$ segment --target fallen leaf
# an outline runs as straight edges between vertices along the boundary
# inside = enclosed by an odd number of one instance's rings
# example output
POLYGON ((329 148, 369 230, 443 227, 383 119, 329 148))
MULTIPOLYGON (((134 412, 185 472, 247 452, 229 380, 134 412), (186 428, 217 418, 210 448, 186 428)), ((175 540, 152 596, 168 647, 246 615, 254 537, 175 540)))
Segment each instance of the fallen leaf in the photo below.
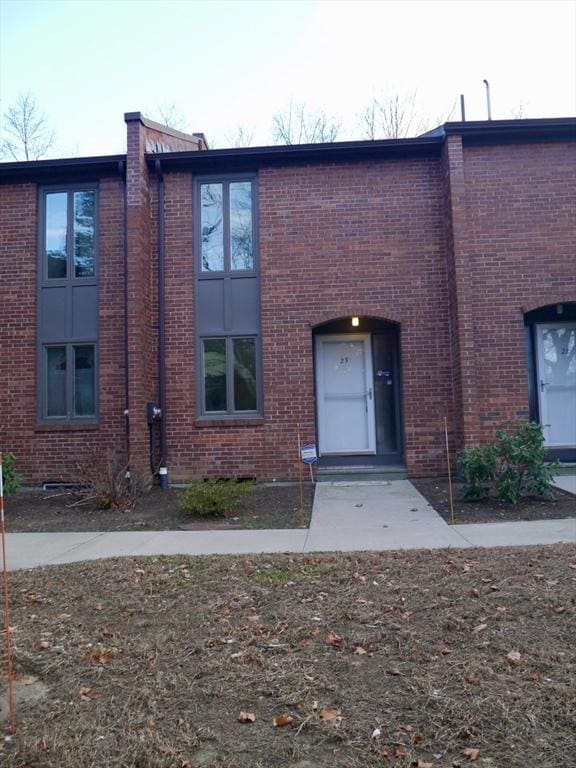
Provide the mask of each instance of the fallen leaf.
POLYGON ((71 614, 65 613, 59 613, 56 618, 60 620, 65 620, 71 618, 71 614))
POLYGON ((440 649, 440 653, 443 655, 447 655, 451 653, 452 652, 450 648, 446 645, 442 645, 440 649))
POLYGON ((39 678, 37 676, 29 675, 25 675, 19 678, 18 677, 18 682, 23 685, 26 686, 34 684, 39 678))
POLYGON ((423 743, 425 739, 423 735, 418 733, 412 737, 412 742, 414 745, 418 745, 423 743))
POLYGON ((381 734, 381 730, 379 728, 375 728, 372 733, 371 738, 374 739, 379 738, 381 734))
POLYGON ((402 672, 396 668, 390 668, 386 670, 387 673, 394 676, 401 676, 402 674, 402 672))
POLYGON ((515 666, 519 665, 521 658, 520 652, 514 650, 509 652, 506 656, 507 660, 511 666, 515 666))
POLYGON ((283 714, 273 719, 273 725, 276 727, 283 727, 289 725, 293 723, 294 719, 291 715, 287 714, 283 714))
POLYGON ((424 761, 420 759, 418 759, 416 764, 416 768, 433 768, 433 763, 424 761))
POLYGON ((330 708, 325 708, 320 711, 319 715, 321 720, 336 726, 341 722, 342 718, 340 709, 330 708))
POLYGON ((238 721, 242 723, 254 723, 256 719, 256 715, 252 712, 240 711, 238 717, 238 721))
POLYGON ((471 761, 475 761, 477 758, 479 754, 480 750, 476 748, 474 748, 468 747, 463 750, 463 754, 471 761))
POLYGON ((97 692, 93 688, 86 686, 80 686, 79 692, 80 698, 84 701, 90 701, 97 700, 101 698, 101 693, 97 692))
POLYGON ((539 682, 541 678, 541 673, 537 670, 532 670, 529 674, 529 678, 535 682, 539 682))
POLYGON ((470 593, 471 596, 475 598, 479 598, 480 597, 480 593, 478 589, 477 588, 473 588, 470 593))
POLYGON ((367 654, 367 650, 361 646, 357 646, 354 650, 354 654, 357 655, 363 655, 367 654))
POLYGON ((39 642, 38 647, 41 650, 45 650, 49 648, 51 646, 50 645, 47 641, 43 640, 39 642))
POLYGON ((397 757, 401 757, 406 756, 406 750, 404 746, 400 745, 395 745, 393 752, 394 756, 397 757))
POLYGON ((555 613, 558 614, 562 614, 566 611, 566 607, 562 605, 558 604, 557 605, 551 606, 551 610, 555 613))
POLYGON ((329 632, 325 639, 326 644, 335 647, 341 647, 344 643, 344 638, 333 632, 329 632))
POLYGON ((472 633, 478 633, 482 631, 487 628, 488 625, 486 623, 482 623, 472 628, 472 633))
POLYGON ((102 603, 99 603, 95 605, 94 609, 97 611, 102 611, 104 606, 103 605, 102 603))
POLYGON ((86 651, 85 658, 92 663, 106 664, 111 660, 117 656, 120 651, 116 647, 108 648, 98 645, 86 651))

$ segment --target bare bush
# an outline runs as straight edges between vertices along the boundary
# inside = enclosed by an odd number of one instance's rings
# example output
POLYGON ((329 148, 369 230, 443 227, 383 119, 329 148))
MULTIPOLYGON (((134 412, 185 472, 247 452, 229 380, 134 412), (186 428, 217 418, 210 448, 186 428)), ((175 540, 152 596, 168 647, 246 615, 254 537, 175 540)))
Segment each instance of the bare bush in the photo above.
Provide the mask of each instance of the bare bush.
POLYGON ((140 497, 150 488, 152 480, 150 472, 139 468, 134 462, 127 463, 125 459, 114 453, 95 452, 86 460, 77 464, 74 481, 79 487, 73 492, 78 499, 75 504, 90 504, 98 509, 105 510, 116 509, 121 510, 133 508, 140 497))

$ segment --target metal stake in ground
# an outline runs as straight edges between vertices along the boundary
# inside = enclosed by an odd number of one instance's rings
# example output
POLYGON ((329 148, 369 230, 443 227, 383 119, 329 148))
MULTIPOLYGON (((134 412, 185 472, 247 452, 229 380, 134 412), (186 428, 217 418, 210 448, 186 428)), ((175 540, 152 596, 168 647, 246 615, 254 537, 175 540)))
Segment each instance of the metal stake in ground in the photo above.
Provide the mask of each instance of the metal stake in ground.
POLYGON ((299 478, 300 492, 300 509, 301 521, 303 521, 304 515, 304 504, 303 481, 302 471, 301 452, 300 425, 298 422, 297 427, 298 453, 299 478))
POLYGON ((449 444, 448 431, 447 418, 445 415, 444 420, 444 426, 446 447, 447 459, 448 480, 449 486, 449 494, 451 517, 451 524, 455 525, 455 520, 453 498, 452 484, 451 477, 451 468, 450 459, 449 444))
POLYGON ((8 699, 10 728, 12 734, 16 733, 15 709, 14 704, 12 650, 9 608, 8 583, 8 574, 6 552, 6 543, 3 488, 3 469, 2 452, 0 452, 0 526, 2 558, 3 597, 4 615, 4 627, 6 642, 8 699))

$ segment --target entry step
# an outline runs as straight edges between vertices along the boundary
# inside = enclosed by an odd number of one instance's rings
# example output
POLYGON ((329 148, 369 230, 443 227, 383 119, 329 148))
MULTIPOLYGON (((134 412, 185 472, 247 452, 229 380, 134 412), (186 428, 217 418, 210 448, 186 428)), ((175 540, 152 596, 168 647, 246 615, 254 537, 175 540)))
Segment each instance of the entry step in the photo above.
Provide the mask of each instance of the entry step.
POLYGON ((317 480, 320 482, 376 482, 406 479, 406 469, 402 466, 390 465, 376 467, 372 466, 362 467, 357 466, 351 467, 319 467, 317 471, 317 480))

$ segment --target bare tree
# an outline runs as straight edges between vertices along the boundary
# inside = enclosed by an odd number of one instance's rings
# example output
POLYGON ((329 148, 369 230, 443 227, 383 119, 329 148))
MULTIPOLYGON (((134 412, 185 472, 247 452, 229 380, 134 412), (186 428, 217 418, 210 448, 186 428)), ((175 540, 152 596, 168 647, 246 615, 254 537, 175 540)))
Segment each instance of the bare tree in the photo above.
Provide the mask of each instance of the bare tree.
POLYGON ((157 120, 165 126, 182 132, 187 132, 189 128, 188 120, 182 111, 172 102, 159 105, 155 111, 157 115, 157 120))
POLYGON ((254 138, 254 128, 241 124, 236 126, 233 130, 228 131, 225 135, 225 145, 228 147, 238 148, 251 146, 254 138))
POLYGON ((3 117, 3 123, 2 138, 0 142, 0 156, 10 158, 16 161, 25 160, 37 160, 45 156, 54 143, 54 132, 50 129, 46 116, 40 111, 35 96, 30 92, 20 93, 15 104, 9 107, 3 117))
POLYGON ((305 143, 318 143, 333 142, 337 137, 341 127, 340 121, 332 117, 328 117, 322 110, 309 110, 305 104, 294 104, 291 100, 289 106, 283 111, 273 115, 272 126, 272 138, 275 143, 291 145, 305 143))
MULTIPOLYGON (((395 93, 374 98, 362 111, 359 116, 359 121, 364 138, 372 140, 389 138, 396 139, 419 135, 430 129, 431 121, 422 115, 417 105, 417 93, 413 92, 405 95, 395 93)), ((455 103, 449 112, 443 117, 439 117, 434 121, 434 125, 438 125, 450 119, 454 111, 455 103)))

